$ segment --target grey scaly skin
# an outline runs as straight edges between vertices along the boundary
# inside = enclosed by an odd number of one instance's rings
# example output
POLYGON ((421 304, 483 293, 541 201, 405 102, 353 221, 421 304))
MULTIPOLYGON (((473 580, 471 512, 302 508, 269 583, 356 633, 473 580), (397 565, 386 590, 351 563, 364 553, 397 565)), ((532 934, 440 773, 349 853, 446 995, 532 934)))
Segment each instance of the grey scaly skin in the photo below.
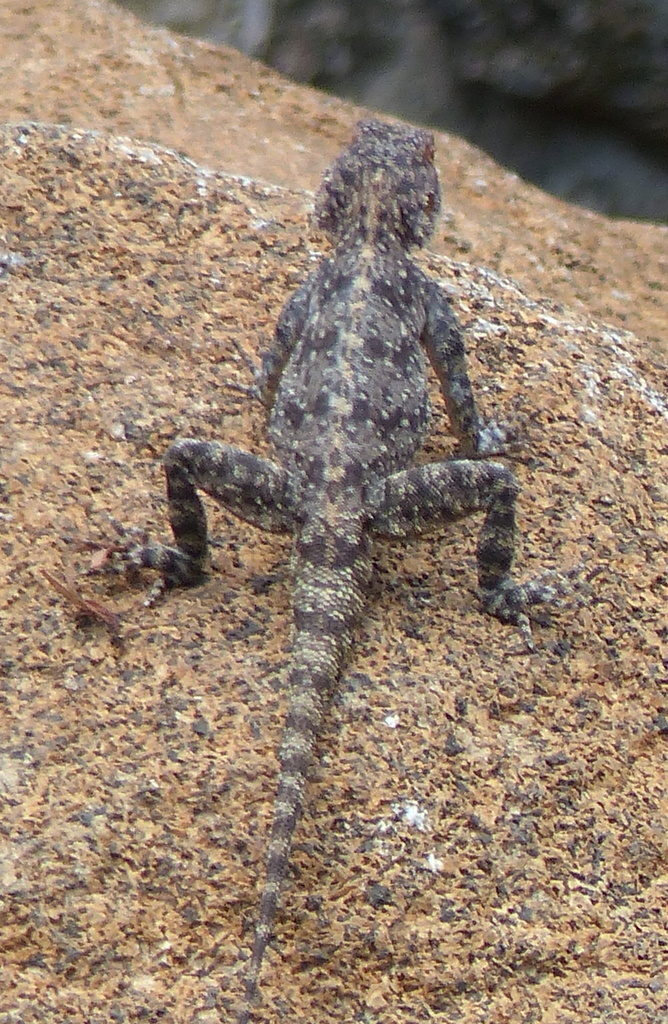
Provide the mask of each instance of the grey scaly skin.
POLYGON ((166 586, 189 585, 202 579, 207 556, 207 525, 198 490, 205 492, 243 519, 266 530, 292 533, 294 644, 288 675, 288 713, 280 750, 280 772, 263 890, 238 1024, 248 1023, 267 946, 271 937, 309 768, 324 711, 339 675, 367 594, 371 570, 370 551, 373 536, 408 537, 478 512, 485 514, 476 552, 483 608, 503 621, 525 623, 527 606, 554 597, 554 588, 538 581, 519 585, 509 576, 515 548, 515 506, 519 488, 509 469, 484 457, 487 436, 478 416, 467 371, 463 341, 445 295, 408 257, 410 248, 424 245, 433 229, 441 202, 431 132, 368 120, 358 125, 352 142, 326 174, 316 199, 315 224, 329 236, 334 249, 288 300, 279 317, 273 344, 264 357, 259 392, 269 413, 269 436, 278 457, 274 462, 222 443, 180 439, 168 449, 164 461, 174 546, 147 544, 127 552, 132 564, 158 569, 166 586), (462 458, 413 467, 429 423, 425 354, 435 368, 462 458))

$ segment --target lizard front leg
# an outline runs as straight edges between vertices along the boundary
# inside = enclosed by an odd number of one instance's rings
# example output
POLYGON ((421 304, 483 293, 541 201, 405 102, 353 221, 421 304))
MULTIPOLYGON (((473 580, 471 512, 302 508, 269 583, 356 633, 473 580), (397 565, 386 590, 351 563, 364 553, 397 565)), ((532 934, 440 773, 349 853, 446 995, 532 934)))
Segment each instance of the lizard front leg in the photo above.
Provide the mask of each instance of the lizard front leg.
POLYGON ((374 532, 392 537, 405 537, 423 533, 438 526, 478 512, 485 512, 485 518, 477 544, 478 575, 484 610, 504 621, 518 624, 528 640, 530 634, 526 612, 531 605, 554 599, 557 590, 542 579, 519 584, 510 575, 516 544, 515 510, 519 486, 513 474, 504 465, 489 461, 456 460, 429 464, 393 474, 380 483, 370 524, 374 532))
POLYGON ((163 462, 166 476, 169 518, 175 542, 173 546, 157 543, 140 544, 127 551, 126 561, 135 566, 153 568, 160 572, 166 586, 192 585, 201 581, 205 575, 208 547, 207 517, 197 490, 205 492, 239 517, 263 529, 275 532, 286 532, 292 530, 293 520, 289 473, 280 466, 236 447, 220 443, 183 439, 172 444, 165 454, 163 462))

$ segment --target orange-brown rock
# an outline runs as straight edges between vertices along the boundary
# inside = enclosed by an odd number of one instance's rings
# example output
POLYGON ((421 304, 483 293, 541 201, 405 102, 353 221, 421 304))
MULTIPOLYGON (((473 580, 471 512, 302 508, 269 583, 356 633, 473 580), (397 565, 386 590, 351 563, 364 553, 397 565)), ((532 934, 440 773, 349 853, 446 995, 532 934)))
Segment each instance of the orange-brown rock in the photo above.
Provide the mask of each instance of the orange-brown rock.
MULTIPOLYGON (((213 511, 214 571, 206 585, 143 607, 148 580, 90 574, 115 535, 109 516, 166 535, 160 455, 175 436, 218 437, 264 451, 262 411, 225 384, 245 381, 284 300, 325 244, 307 233, 310 192, 359 113, 352 107, 294 86, 234 53, 170 37, 100 3, 5 3, 1 30, 5 109, 15 120, 68 121, 68 128, 26 124, 1 128, 0 379, 0 638, 2 823, 0 837, 3 963, 0 1019, 12 1022, 164 1021, 175 1024, 226 1022, 236 998, 262 871, 284 703, 280 675, 289 640, 288 543, 213 511)), ((581 589, 535 629, 537 653, 524 654, 517 634, 481 614, 475 593, 473 521, 422 542, 378 546, 378 584, 331 714, 302 823, 258 1021, 352 1022, 650 1022, 666 1014, 668 647, 666 632, 668 516, 665 265, 667 229, 608 222, 541 196, 454 138, 438 140, 447 214, 425 265, 448 288, 469 340, 472 370, 483 413, 518 423, 523 437, 520 576, 585 560, 581 589)), ((446 419, 435 392, 435 420, 427 458, 451 451, 446 419)))

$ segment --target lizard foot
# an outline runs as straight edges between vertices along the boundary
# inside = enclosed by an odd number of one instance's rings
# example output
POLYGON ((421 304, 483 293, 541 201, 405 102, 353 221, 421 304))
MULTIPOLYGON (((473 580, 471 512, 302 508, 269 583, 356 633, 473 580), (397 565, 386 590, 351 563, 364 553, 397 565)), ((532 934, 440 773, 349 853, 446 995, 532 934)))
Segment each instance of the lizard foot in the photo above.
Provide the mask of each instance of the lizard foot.
POLYGON ((161 576, 150 589, 144 603, 148 606, 155 604, 166 590, 179 586, 193 586, 203 582, 207 575, 200 563, 178 547, 149 540, 147 532, 140 528, 128 528, 113 519, 111 524, 119 535, 121 542, 110 549, 110 556, 107 564, 111 571, 133 573, 143 568, 149 568, 158 571, 161 576))
POLYGON ((482 591, 482 604, 485 611, 505 623, 512 623, 518 627, 529 651, 535 650, 531 629, 529 609, 538 604, 553 604, 573 589, 572 578, 578 574, 582 567, 578 565, 565 572, 550 571, 524 583, 518 583, 508 576, 492 589, 482 591))

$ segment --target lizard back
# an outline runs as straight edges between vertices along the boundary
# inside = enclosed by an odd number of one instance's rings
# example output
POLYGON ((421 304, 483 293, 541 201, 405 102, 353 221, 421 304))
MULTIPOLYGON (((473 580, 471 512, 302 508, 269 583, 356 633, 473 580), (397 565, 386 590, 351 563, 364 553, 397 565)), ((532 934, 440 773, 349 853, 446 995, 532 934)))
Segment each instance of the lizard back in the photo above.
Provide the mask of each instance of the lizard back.
POLYGON ((385 475, 409 463, 422 442, 429 420, 425 357, 420 338, 426 316, 412 266, 396 243, 381 253, 365 243, 341 248, 309 277, 294 300, 303 317, 303 326, 280 379, 270 417, 270 437, 301 481, 309 455, 316 457, 319 466, 336 452, 348 472, 339 478, 347 485, 385 475), (400 282, 400 288, 388 286, 391 281, 400 282))

